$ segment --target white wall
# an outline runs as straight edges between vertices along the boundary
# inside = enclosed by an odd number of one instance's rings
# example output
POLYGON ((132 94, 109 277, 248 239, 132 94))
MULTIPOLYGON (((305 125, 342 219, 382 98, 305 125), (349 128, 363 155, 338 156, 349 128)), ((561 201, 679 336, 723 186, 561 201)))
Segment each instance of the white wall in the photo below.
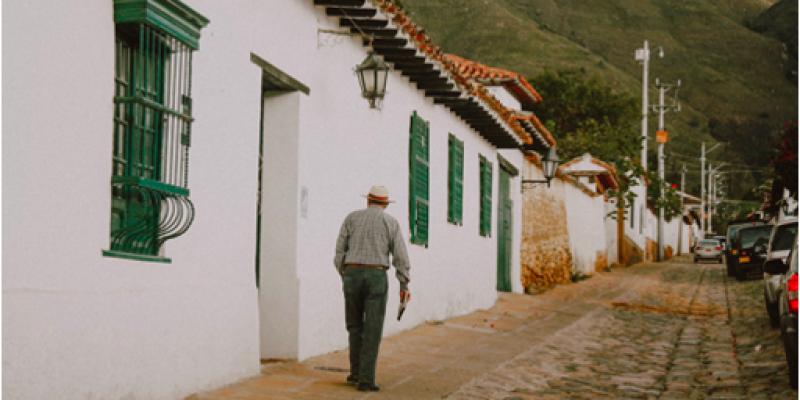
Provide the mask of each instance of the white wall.
POLYGON ((299 318, 299 285, 296 267, 298 251, 297 220, 300 212, 297 198, 298 188, 299 134, 299 106, 302 94, 298 92, 283 93, 266 93, 264 100, 263 129, 264 133, 263 152, 262 202, 260 264, 260 287, 259 294, 261 345, 261 358, 292 358, 296 356, 299 318))
MULTIPOLYGON (((318 46, 315 40, 303 46, 314 58, 313 65, 326 65, 301 79, 311 87, 311 96, 301 98, 300 167, 300 186, 308 189, 308 217, 299 220, 298 274, 300 279, 300 325, 298 358, 303 359, 316 354, 347 347, 341 281, 332 264, 335 242, 341 222, 348 212, 365 206, 364 195, 372 184, 385 184, 396 202, 387 209, 399 222, 406 241, 410 231, 408 217, 408 179, 409 119, 414 110, 430 123, 430 202, 429 247, 408 244, 411 267, 410 289, 415 297, 400 323, 394 318, 399 288, 391 269, 389 296, 384 334, 389 335, 414 326, 426 320, 437 320, 492 306, 496 298, 496 212, 498 169, 496 150, 445 107, 436 105, 403 76, 394 70, 389 77, 386 97, 380 110, 370 108, 359 92, 352 68, 366 56, 360 39, 351 38, 318 46), (463 227, 447 223, 447 178, 448 132, 464 141, 463 227), (492 237, 480 237, 478 228, 479 208, 479 154, 484 155, 493 165, 492 237)), ((316 34, 316 28, 331 29, 338 27, 338 19, 325 17, 323 7, 314 10, 318 26, 299 26, 316 34)))
POLYGON ((666 250, 666 246, 670 246, 673 250, 673 255, 677 255, 678 246, 679 228, 682 223, 680 217, 676 217, 668 222, 665 219, 663 226, 663 235, 664 247, 666 250))
MULTIPOLYGON (((413 300, 402 322, 395 321, 398 286, 392 275, 385 334, 395 333, 431 319, 441 319, 492 306, 496 298, 496 207, 498 174, 497 151, 443 106, 435 105, 396 71, 390 74, 386 99, 381 110, 369 109, 351 69, 366 56, 360 39, 322 34, 317 29, 338 29, 338 22, 310 2, 186 0, 188 5, 212 21, 203 31, 193 65, 193 130, 188 186, 198 214, 188 233, 165 244, 171 265, 102 257, 109 244, 114 35, 112 2, 96 0, 90 5, 75 1, 39 3, 15 2, 6 5, 5 33, 26 31, 26 35, 6 34, 3 83, 5 88, 4 119, 4 170, 3 317, 4 353, 3 394, 10 398, 35 399, 132 398, 173 399, 259 373, 259 356, 307 357, 347 346, 340 280, 331 263, 340 222, 349 211, 365 206, 362 196, 374 183, 386 184, 397 202, 387 210, 397 218, 408 240, 408 121, 413 110, 430 122, 430 209, 429 248, 409 244, 413 300), (267 104, 267 114, 287 124, 274 148, 265 143, 268 154, 286 159, 266 159, 264 205, 274 204, 262 222, 279 221, 287 236, 281 239, 277 230, 264 230, 261 294, 255 288, 256 208, 261 72, 250 60, 251 51, 310 87, 310 95, 296 93, 267 104), (452 133, 465 142, 463 227, 447 223, 447 133, 452 133), (484 238, 478 234, 478 153, 493 163, 492 237, 484 238), (299 212, 300 191, 306 192, 306 213, 299 212), (259 313, 259 306, 279 308, 280 314, 259 313), (259 329, 266 331, 259 344, 259 329)), ((519 177, 511 185, 515 217, 512 281, 519 292, 519 177)), ((509 154, 506 158, 520 167, 522 156, 509 154)))
POLYGON ((514 110, 521 110, 521 105, 520 101, 515 98, 504 86, 486 86, 487 90, 505 106, 509 109, 514 110))
POLYGON ((604 221, 607 257, 609 265, 615 263, 619 263, 618 248, 618 228, 616 204, 616 198, 612 197, 605 202, 604 211, 604 221))
POLYGON ((573 273, 590 274, 595 273, 595 264, 599 252, 606 252, 606 236, 604 219, 605 209, 605 203, 602 196, 591 196, 571 184, 565 184, 565 205, 567 213, 567 219, 570 245, 572 253, 573 267, 573 273))
MULTIPOLYGON (((408 156, 410 115, 415 110, 430 123, 430 213, 429 248, 408 244, 411 261, 411 289, 415 298, 400 323, 392 317, 397 305, 398 284, 391 269, 385 335, 393 334, 430 319, 440 319, 491 306, 496 298, 496 209, 498 169, 496 150, 446 108, 434 104, 405 77, 394 71, 389 76, 386 97, 380 109, 371 109, 361 95, 352 68, 367 56, 360 39, 322 33, 317 29, 338 29, 338 19, 326 17, 323 7, 312 7, 310 2, 248 2, 255 10, 243 18, 226 3, 203 1, 199 8, 212 20, 219 41, 230 42, 247 36, 251 40, 248 50, 239 49, 237 59, 251 51, 309 87, 310 95, 300 94, 297 136, 297 179, 292 194, 296 204, 289 205, 297 234, 296 265, 291 265, 291 258, 272 283, 262 280, 262 305, 298 303, 296 343, 262 353, 262 356, 293 356, 300 359, 347 346, 340 278, 332 264, 336 235, 346 214, 365 205, 364 195, 372 184, 385 184, 396 202, 386 210, 400 222, 404 237, 408 240, 408 156), (447 133, 452 133, 465 142, 463 227, 447 223, 447 133), (492 237, 485 238, 478 235, 478 154, 484 155, 493 165, 492 237), (305 216, 296 214, 301 191, 305 191, 305 216), (291 289, 296 275, 297 293, 291 289), (450 286, 441 282, 459 282, 450 286)), ((283 325, 262 324, 262 343, 269 343, 271 337, 291 338, 283 325)), ((278 265, 290 245, 279 252, 262 250, 262 263, 278 265)), ((516 229, 512 275, 519 273, 519 229, 516 229)), ((518 179, 513 179, 511 194, 518 197, 518 179)), ((521 163, 521 156, 507 157, 512 163, 521 163)), ((515 197, 517 215, 521 214, 521 202, 515 197)), ((264 194, 279 187, 266 184, 264 194)))
POLYGON ((652 228, 652 224, 648 223, 647 215, 645 185, 639 185, 631 188, 637 195, 634 199, 634 205, 635 211, 633 217, 633 225, 631 225, 630 216, 630 209, 626 209, 625 235, 629 238, 644 252, 645 250, 646 238, 652 228))
POLYGON ((261 73, 249 63, 249 44, 226 37, 220 30, 223 17, 207 5, 215 2, 187 2, 213 21, 204 32, 193 66, 194 121, 188 185, 198 214, 188 233, 167 243, 165 252, 172 264, 149 263, 100 256, 109 245, 114 35, 112 1, 11 2, 4 5, 4 152, 3 321, 3 393, 8 399, 179 398, 198 390, 215 387, 258 372, 258 313, 254 275, 256 171, 261 73))

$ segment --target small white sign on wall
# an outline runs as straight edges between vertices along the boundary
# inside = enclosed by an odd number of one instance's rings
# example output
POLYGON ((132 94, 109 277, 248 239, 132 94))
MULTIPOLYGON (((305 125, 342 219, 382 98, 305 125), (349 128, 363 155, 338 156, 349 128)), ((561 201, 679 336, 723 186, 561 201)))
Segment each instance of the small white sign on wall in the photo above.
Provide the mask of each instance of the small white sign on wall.
POLYGON ((307 218, 308 212, 308 192, 309 192, 307 187, 303 186, 302 188, 301 186, 300 207, 300 213, 302 218, 307 218))

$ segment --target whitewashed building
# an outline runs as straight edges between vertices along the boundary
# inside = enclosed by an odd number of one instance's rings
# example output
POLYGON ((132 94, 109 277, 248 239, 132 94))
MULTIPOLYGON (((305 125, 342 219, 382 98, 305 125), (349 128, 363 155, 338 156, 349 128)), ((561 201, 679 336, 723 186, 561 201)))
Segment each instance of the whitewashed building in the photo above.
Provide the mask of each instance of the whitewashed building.
POLYGON ((574 272, 586 275, 601 271, 613 263, 617 263, 617 239, 616 202, 605 193, 609 189, 616 189, 618 185, 615 176, 615 168, 587 153, 563 164, 560 169, 575 181, 573 185, 566 185, 565 205, 567 212, 567 217, 574 272))
MULTIPOLYGON (((3 396, 9 399, 173 399, 259 373, 260 358, 304 358, 347 346, 341 284, 332 262, 337 231, 346 213, 366 205, 362 195, 374 184, 385 184, 397 202, 386 210, 397 218, 409 243, 413 302, 402 321, 386 318, 387 336, 428 320, 442 319, 493 305, 499 289, 520 292, 520 176, 525 151, 546 151, 553 139, 513 111, 513 100, 536 98, 506 81, 495 84, 462 74, 401 11, 388 1, 338 0, 259 1, 173 0, 85 0, 4 3, 6 33, 4 44, 4 155, 3 332, 3 396), (362 95, 352 69, 367 56, 366 37, 374 37, 372 46, 391 66, 381 108, 371 108, 362 95)), ((388 310, 396 306, 396 296, 389 296, 388 310)), ((397 282, 391 279, 390 294, 397 293, 397 282)))

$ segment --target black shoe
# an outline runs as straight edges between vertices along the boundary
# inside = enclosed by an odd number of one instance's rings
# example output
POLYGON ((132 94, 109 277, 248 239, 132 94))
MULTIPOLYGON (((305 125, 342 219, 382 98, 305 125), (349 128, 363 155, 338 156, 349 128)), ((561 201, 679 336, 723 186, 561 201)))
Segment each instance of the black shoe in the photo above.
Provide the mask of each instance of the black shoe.
POLYGON ((381 390, 379 386, 373 383, 372 384, 366 383, 359 383, 357 387, 357 390, 362 391, 377 391, 381 390))
POLYGON ((346 379, 346 384, 350 385, 354 385, 354 386, 358 384, 358 378, 355 376, 351 374, 352 375, 348 375, 346 379))

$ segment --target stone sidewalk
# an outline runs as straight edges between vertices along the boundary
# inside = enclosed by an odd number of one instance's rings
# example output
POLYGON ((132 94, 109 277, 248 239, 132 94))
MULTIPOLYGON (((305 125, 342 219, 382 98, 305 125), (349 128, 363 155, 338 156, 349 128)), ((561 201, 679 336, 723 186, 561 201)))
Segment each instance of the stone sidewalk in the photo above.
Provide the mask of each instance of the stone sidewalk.
POLYGON ((261 375, 212 392, 200 393, 190 396, 189 400, 254 399, 357 399, 377 397, 384 399, 424 399, 441 398, 453 393, 466 383, 488 372, 539 342, 609 305, 604 298, 621 294, 636 283, 627 269, 601 274, 576 284, 557 287, 543 295, 536 296, 501 293, 494 307, 444 321, 430 321, 410 330, 384 339, 381 346, 376 380, 383 390, 376 393, 359 392, 344 383, 349 368, 346 351, 339 351, 315 357, 302 362, 286 362, 264 363, 261 375))
POLYGON ((340 351, 297 362, 264 363, 261 375, 218 390, 188 397, 192 400, 251 399, 354 399, 375 398, 398 399, 487 399, 510 400, 537 399, 752 399, 797 399, 797 392, 789 389, 786 367, 777 331, 769 328, 758 281, 738 282, 725 278, 724 267, 718 264, 691 264, 686 256, 657 264, 644 264, 600 274, 576 284, 560 286, 538 296, 501 294, 494 308, 443 321, 432 321, 383 340, 376 379, 383 389, 377 393, 362 393, 343 383, 348 371, 347 352, 340 351))

